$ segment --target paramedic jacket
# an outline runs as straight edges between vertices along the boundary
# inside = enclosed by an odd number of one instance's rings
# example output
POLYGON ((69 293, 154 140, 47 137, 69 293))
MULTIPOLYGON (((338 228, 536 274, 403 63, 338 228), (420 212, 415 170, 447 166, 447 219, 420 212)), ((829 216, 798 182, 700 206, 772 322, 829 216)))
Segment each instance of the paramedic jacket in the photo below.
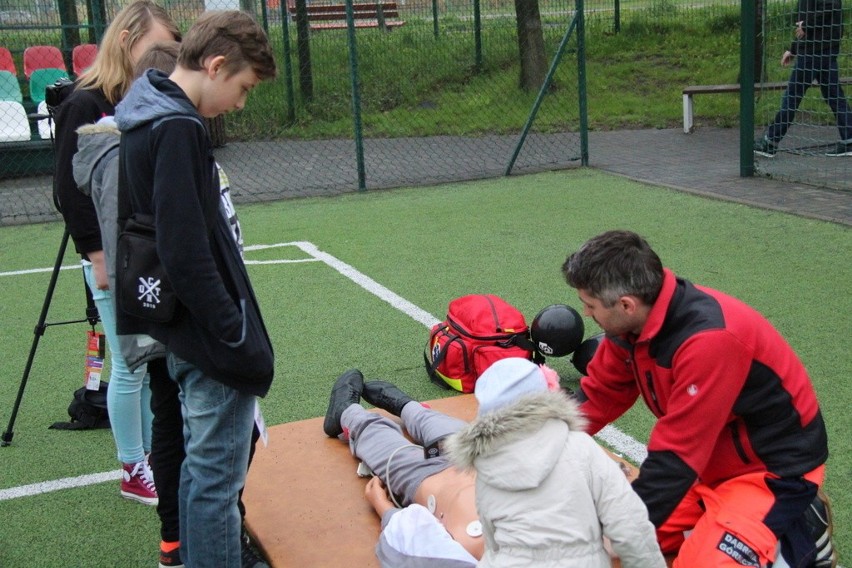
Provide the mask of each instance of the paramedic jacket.
POLYGON ((154 216, 158 256, 179 301, 173 321, 163 324, 132 317, 117 308, 118 329, 120 334, 146 333, 166 345, 168 351, 199 368, 208 376, 243 393, 264 396, 270 387, 274 365, 272 348, 244 265, 220 206, 219 181, 208 135, 197 111, 181 89, 165 75, 155 70, 150 70, 137 80, 116 110, 116 122, 122 133, 120 157, 124 171, 120 173, 120 182, 127 185, 132 212, 154 216))
POLYGON ((589 422, 588 433, 593 434, 628 410, 639 395, 657 419, 648 443, 648 455, 633 486, 648 507, 652 523, 659 527, 669 516, 696 480, 713 487, 724 481, 747 473, 766 472, 782 477, 799 477, 824 463, 828 455, 826 430, 813 387, 801 361, 783 338, 761 314, 737 299, 676 277, 665 268, 662 289, 639 336, 632 341, 624 337, 607 337, 599 346, 576 395, 589 422))

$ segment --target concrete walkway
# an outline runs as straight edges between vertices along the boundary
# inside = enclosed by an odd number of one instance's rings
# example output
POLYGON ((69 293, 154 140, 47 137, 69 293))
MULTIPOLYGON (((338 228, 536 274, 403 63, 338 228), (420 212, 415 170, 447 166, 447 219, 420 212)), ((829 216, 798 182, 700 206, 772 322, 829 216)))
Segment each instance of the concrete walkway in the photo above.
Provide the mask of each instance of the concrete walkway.
MULTIPOLYGON (((635 180, 691 193, 848 225, 852 225, 852 190, 833 190, 761 177, 739 177, 739 135, 736 129, 702 128, 687 136, 680 129, 591 132, 589 138, 590 166, 635 180)), ((354 191, 356 175, 352 157, 353 142, 347 140, 304 142, 289 141, 229 144, 215 153, 231 177, 236 200, 241 203, 317 195, 329 195, 354 191), (347 168, 328 167, 343 163, 347 168), (251 177, 261 180, 252 184, 251 177)), ((423 183, 435 183, 499 175, 517 137, 470 139, 443 137, 436 139, 403 139, 367 141, 370 151, 369 160, 382 165, 371 170, 370 187, 390 187, 415 184, 404 180, 416 179, 423 183), (416 170, 427 154, 433 160, 436 153, 442 153, 443 172, 448 178, 429 180, 416 170), (477 151, 476 144, 488 142, 488 151, 477 151), (482 162, 474 163, 464 156, 477 156, 482 162)), ((52 202, 49 176, 0 181, 0 226, 59 220, 52 202)), ((773 165, 802 164, 825 159, 818 157, 795 157, 785 153, 774 159, 773 165)), ((830 158, 841 173, 850 170, 845 160, 852 164, 852 157, 830 158)), ((566 167, 578 162, 565 162, 566 167)))
MULTIPOLYGON (((852 225, 852 191, 826 189, 803 184, 791 183, 760 176, 744 178, 739 176, 739 132, 735 129, 706 128, 687 135, 680 130, 649 130, 590 133, 590 166, 622 175, 635 180, 668 187, 686 192, 848 225, 852 225)), ((832 158, 832 160, 849 160, 852 165, 852 157, 832 158)), ((785 156, 780 155, 774 160, 784 160, 785 156)))

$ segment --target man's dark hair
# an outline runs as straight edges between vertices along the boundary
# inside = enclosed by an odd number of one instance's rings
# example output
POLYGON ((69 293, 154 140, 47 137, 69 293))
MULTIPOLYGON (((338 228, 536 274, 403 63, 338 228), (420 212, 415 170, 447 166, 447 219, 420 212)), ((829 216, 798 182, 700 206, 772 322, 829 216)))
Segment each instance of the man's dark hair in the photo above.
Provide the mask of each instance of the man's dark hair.
POLYGON ((663 274, 663 267, 660 259, 644 238, 633 232, 624 230, 615 230, 603 233, 587 241, 573 254, 569 255, 562 267, 562 271, 567 283, 574 288, 583 290, 603 303, 607 307, 614 305, 620 297, 627 295, 636 296, 646 304, 651 305, 656 301, 662 286, 663 274))

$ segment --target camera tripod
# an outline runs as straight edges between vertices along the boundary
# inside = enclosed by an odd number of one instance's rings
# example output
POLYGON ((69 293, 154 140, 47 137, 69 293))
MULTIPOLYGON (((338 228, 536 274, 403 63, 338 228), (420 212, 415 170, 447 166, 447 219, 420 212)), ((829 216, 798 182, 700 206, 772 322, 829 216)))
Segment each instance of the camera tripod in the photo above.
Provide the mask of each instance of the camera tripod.
POLYGON ((94 328, 100 319, 90 291, 84 280, 84 287, 86 298, 85 318, 81 319, 47 323, 46 320, 65 253, 70 235, 66 226, 58 251, 38 321, 34 329, 34 336, 29 354, 23 373, 8 425, 0 440, 0 447, 9 446, 14 435, 13 429, 38 346, 41 337, 49 326, 83 323, 88 322, 94 328))
MULTIPOLYGON (((46 321, 58 277, 66 251, 70 235, 66 225, 60 244, 38 321, 34 329, 34 337, 7 427, 0 438, 0 448, 10 445, 14 434, 13 429, 38 346, 41 337, 49 326, 71 324, 88 322, 93 329, 100 319, 90 291, 84 280, 83 286, 86 298, 85 319, 80 319, 50 323, 46 321)), ((73 83, 66 79, 61 79, 46 89, 46 101, 48 105, 48 116, 32 115, 36 119, 46 118, 52 123, 54 116, 54 110, 73 89, 73 83)), ((60 212, 60 205, 54 188, 53 202, 56 209, 60 212)), ((55 148, 52 127, 50 135, 51 146, 55 148)))
MULTIPOLYGON (((47 315, 62 265, 62 260, 65 256, 65 251, 68 247, 68 240, 71 236, 66 225, 59 247, 45 295, 38 321, 33 332, 33 340, 18 390, 6 430, 0 438, 0 447, 11 445, 14 434, 13 429, 29 378, 39 341, 49 326, 88 322, 93 331, 100 318, 95 302, 92 298, 92 293, 84 278, 83 283, 83 289, 86 295, 86 317, 81 319, 47 323, 47 315)), ((74 91, 74 83, 66 78, 61 78, 45 89, 45 101, 47 105, 47 115, 31 115, 32 119, 47 119, 50 132, 50 145, 55 151, 56 145, 53 136, 52 124, 54 120, 56 108, 74 91)), ((54 182, 53 197, 53 205, 58 212, 62 211, 54 182)))

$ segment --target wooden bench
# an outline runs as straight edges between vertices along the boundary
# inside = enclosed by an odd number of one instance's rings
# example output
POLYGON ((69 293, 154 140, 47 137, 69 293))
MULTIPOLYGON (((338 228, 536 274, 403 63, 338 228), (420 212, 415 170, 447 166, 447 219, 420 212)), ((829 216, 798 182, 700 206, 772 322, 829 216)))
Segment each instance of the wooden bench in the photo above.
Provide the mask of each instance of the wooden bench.
MULTIPOLYGON (((380 568, 374 550, 380 531, 380 520, 363 496, 366 480, 356 475, 357 460, 351 455, 347 445, 336 439, 327 438, 322 431, 323 417, 276 425, 269 429, 269 447, 259 447, 249 470, 243 497, 246 507, 246 527, 273 568, 334 567, 380 568)), ((477 405, 474 395, 468 394, 429 401, 431 408, 465 420, 470 420, 476 416, 477 405)), ((634 479, 639 470, 628 462, 613 455, 629 473, 628 479, 634 479)), ((620 562, 614 559, 612 568, 620 568, 620 562)))
MULTIPOLYGON (((400 20, 397 2, 385 2, 353 3, 354 27, 359 28, 379 28, 385 31, 404 25, 406 21, 400 20)), ((308 3, 306 7, 308 20, 312 31, 335 29, 346 29, 347 25, 345 4, 320 4, 308 3)), ((295 17, 296 11, 295 4, 290 0, 289 7, 291 17, 295 17)))
MULTIPOLYGON (((685 87, 682 92, 683 100, 683 127, 684 133, 691 133, 694 127, 693 122, 693 95, 703 94, 740 93, 740 84, 721 84, 719 85, 698 85, 685 87)), ((766 90, 782 90, 786 88, 788 84, 787 80, 782 82, 771 82, 755 83, 754 87, 755 91, 766 90)), ((840 78, 840 84, 852 84, 852 77, 840 78)), ((814 82, 813 87, 819 84, 814 82)))

